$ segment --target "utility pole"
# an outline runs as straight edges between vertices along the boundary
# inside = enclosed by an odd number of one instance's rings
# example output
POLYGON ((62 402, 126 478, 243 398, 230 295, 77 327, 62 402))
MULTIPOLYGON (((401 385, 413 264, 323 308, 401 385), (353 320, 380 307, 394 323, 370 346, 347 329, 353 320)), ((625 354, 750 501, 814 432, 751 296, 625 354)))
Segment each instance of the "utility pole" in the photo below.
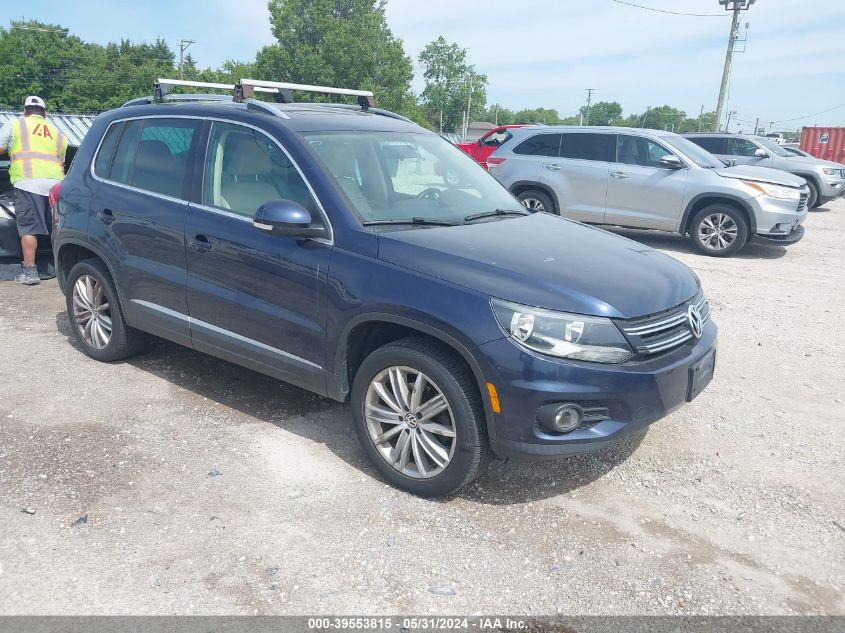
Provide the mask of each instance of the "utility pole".
POLYGON ((759 121, 760 121, 759 117, 757 117, 755 123, 753 134, 756 135, 759 133, 759 121))
POLYGON ((184 53, 190 46, 196 42, 192 40, 180 39, 179 44, 180 51, 179 58, 179 78, 184 80, 184 53))
POLYGON ((727 115, 727 120, 725 128, 725 132, 729 132, 729 128, 730 122, 732 115, 736 114, 736 111, 729 111, 727 115))
POLYGON ((463 139, 464 143, 466 141, 466 137, 468 126, 470 122, 471 112, 472 99, 473 85, 474 75, 470 73, 469 85, 469 89, 467 111, 465 122, 465 126, 464 130, 463 139))
POLYGON ((590 116, 591 98, 592 93, 596 90, 593 88, 586 89, 587 94, 586 113, 585 120, 586 118, 586 124, 589 125, 590 116))
POLYGON ((703 117, 704 105, 702 105, 701 108, 698 123, 698 132, 700 133, 702 130, 703 121, 703 117))
POLYGON ((718 132, 728 87, 731 70, 735 44, 738 37, 738 25, 739 15, 742 10, 747 10, 757 0, 717 0, 725 9, 733 12, 731 27, 723 72, 721 82, 714 123, 712 131, 718 132))

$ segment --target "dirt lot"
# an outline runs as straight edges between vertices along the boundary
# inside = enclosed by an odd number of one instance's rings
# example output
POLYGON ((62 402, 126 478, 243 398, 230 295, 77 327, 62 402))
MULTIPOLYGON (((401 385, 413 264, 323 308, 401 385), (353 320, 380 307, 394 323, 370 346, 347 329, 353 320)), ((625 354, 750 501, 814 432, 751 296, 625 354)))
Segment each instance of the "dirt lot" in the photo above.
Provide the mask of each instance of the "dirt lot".
POLYGON ((71 345, 63 300, 54 281, 33 289, 0 283, 0 614, 293 613, 734 614, 845 614, 845 485, 843 481, 845 344, 845 201, 811 213, 806 240, 791 248, 751 246, 733 260, 700 257, 678 238, 626 232, 690 264, 703 280, 721 330, 719 364, 714 382, 696 401, 652 427, 646 436, 599 455, 538 464, 496 461, 480 480, 456 498, 438 502, 415 498, 386 486, 363 458, 345 407, 240 368, 165 342, 132 361, 107 366, 88 359, 71 345))

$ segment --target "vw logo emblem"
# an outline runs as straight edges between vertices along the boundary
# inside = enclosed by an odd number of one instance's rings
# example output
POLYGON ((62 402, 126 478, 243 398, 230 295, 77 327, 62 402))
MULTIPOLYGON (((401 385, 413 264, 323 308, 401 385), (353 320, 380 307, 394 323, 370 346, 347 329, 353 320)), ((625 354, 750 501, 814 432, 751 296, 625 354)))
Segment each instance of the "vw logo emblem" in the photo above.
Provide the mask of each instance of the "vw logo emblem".
POLYGON ((701 314, 695 305, 690 305, 687 312, 687 318, 691 332, 696 339, 700 338, 702 336, 703 326, 703 322, 701 314))

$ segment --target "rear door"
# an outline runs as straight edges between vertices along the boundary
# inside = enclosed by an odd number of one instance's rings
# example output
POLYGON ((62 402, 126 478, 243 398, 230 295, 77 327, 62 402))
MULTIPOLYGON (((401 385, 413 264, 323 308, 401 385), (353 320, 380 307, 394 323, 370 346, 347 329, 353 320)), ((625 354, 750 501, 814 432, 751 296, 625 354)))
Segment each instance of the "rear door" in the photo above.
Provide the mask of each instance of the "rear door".
POLYGON ((92 216, 88 225, 90 238, 110 255, 123 296, 127 322, 131 325, 189 346, 190 336, 186 296, 185 219, 191 171, 202 124, 199 120, 175 117, 149 117, 113 123, 104 137, 93 165, 94 178, 99 181, 97 193, 92 200, 92 216))
POLYGON ((214 121, 211 125, 202 173, 203 188, 198 200, 189 206, 186 224, 188 278, 187 287, 193 347, 317 392, 325 393, 324 363, 325 317, 325 285, 332 240, 308 240, 270 234, 253 226, 253 218, 260 205, 273 200, 290 199, 310 210, 315 224, 329 228, 327 219, 298 168, 278 142, 262 131, 242 124, 214 121))
POLYGON ((688 169, 672 169, 661 165, 660 159, 667 155, 676 155, 660 143, 644 137, 619 133, 617 143, 617 161, 610 167, 605 218, 606 223, 634 227, 667 230, 675 230, 678 225, 684 199, 688 169))
POLYGON ((542 181, 550 185, 557 195, 562 216, 580 221, 601 224, 604 220, 610 162, 615 158, 615 134, 587 132, 567 132, 562 134, 558 158, 549 160, 545 163, 542 177, 542 181))

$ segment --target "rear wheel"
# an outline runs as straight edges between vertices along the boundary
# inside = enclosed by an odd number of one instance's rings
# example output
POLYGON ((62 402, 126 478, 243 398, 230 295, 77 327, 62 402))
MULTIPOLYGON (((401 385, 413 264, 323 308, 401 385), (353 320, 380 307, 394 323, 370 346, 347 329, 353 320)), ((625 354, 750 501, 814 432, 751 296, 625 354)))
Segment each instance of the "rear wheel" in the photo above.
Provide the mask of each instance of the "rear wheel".
POLYGON ((731 205, 713 204, 702 209, 693 217, 690 227, 690 233, 693 243, 700 252, 712 256, 729 256, 735 253, 745 245, 748 240, 748 224, 743 214, 731 205))
POLYGON ((424 339, 408 338, 380 347, 364 360, 355 377, 352 390, 352 403, 356 432, 366 454, 381 475, 393 485, 414 494, 427 497, 445 496, 453 493, 473 480, 487 459, 489 452, 483 407, 475 382, 461 360, 452 352, 424 339))
POLYGON ((146 340, 146 335, 126 324, 114 285, 106 266, 99 259, 89 259, 76 263, 69 273, 67 281, 66 304, 72 332, 75 338, 87 355, 97 360, 108 362, 118 360, 138 353, 143 347, 146 340))
POLYGON ((556 212, 552 201, 546 193, 538 190, 528 190, 519 194, 518 198, 526 209, 533 213, 538 212, 546 212, 554 214, 556 212))

